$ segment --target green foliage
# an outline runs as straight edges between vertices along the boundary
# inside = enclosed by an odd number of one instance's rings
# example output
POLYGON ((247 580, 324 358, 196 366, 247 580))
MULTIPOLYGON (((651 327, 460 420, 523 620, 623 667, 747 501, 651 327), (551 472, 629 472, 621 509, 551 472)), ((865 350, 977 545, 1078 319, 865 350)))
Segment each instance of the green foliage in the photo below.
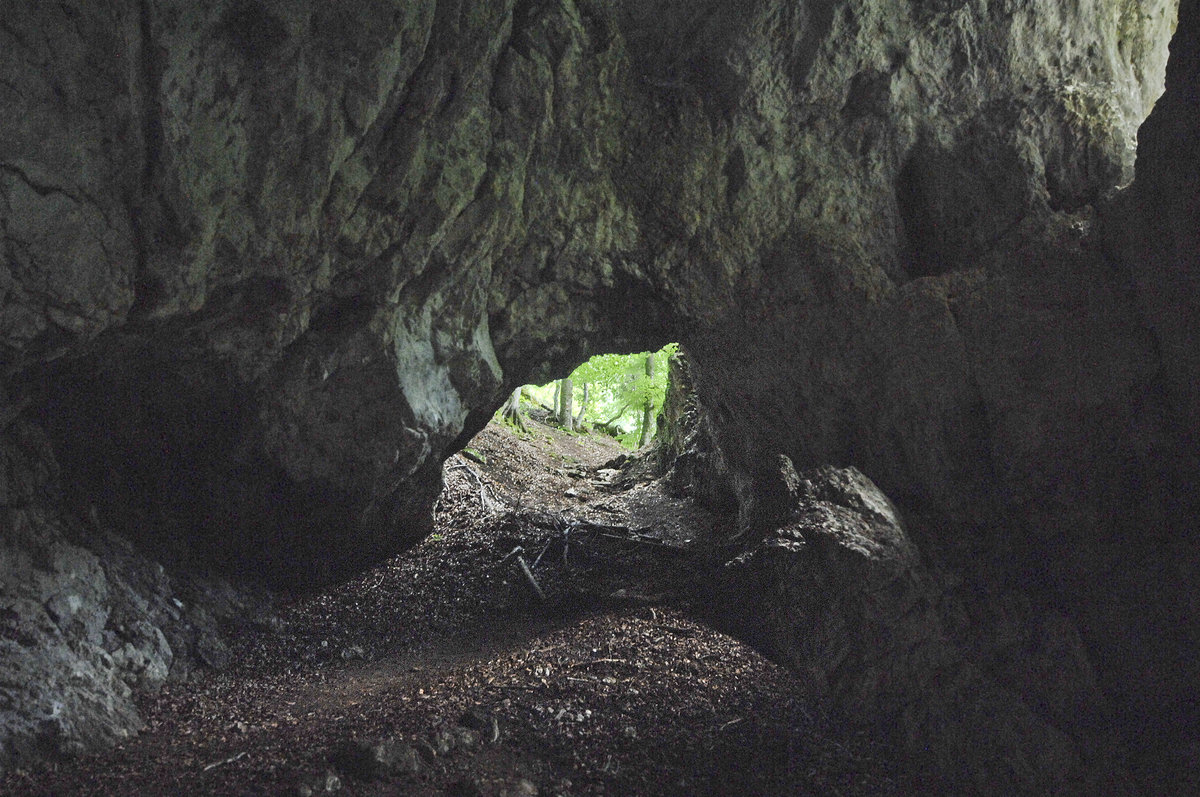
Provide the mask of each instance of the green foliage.
MULTIPOLYGON (((677 351, 679 344, 671 343, 652 355, 655 359, 654 376, 648 377, 645 372, 648 352, 624 355, 614 354, 597 355, 581 365, 570 375, 574 386, 573 397, 577 413, 583 397, 584 384, 589 387, 585 423, 605 425, 625 447, 637 448, 646 405, 651 406, 650 418, 657 417, 665 398, 669 357, 677 351)), ((549 406, 553 402, 554 383, 542 386, 529 386, 523 392, 539 403, 549 406)))

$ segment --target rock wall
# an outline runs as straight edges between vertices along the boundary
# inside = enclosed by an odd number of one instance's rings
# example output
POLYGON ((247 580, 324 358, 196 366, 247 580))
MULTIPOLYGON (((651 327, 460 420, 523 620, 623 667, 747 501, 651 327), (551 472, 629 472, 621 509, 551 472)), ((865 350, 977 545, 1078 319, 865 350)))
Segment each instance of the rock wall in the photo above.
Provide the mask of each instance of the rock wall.
MULTIPOLYGON (((0 423, 35 429, 55 470, 38 499, 45 541, 76 523, 85 548, 115 532, 177 573, 211 567, 294 586, 331 578, 409 546, 425 533, 443 458, 481 426, 515 384, 561 372, 591 352, 684 342, 738 494, 743 530, 765 535, 787 513, 774 464, 782 453, 801 467, 855 464, 904 509, 916 547, 975 594, 999 584, 1077 627, 1095 655, 1106 692, 1145 715, 1185 696, 1192 671, 1178 627, 1197 628, 1190 526, 1196 372, 1191 320, 1196 224, 1195 3, 1185 2, 1166 96, 1145 132, 1136 184, 1113 203, 1113 190, 1133 177, 1133 136, 1160 91, 1175 1, 1036 4, 1016 0, 744 2, 472 0, 285 2, 278 0, 13 3, 0 31, 0 374, 0 423)), ((0 586, 5 602, 26 595, 40 565, 0 586)), ((11 686, 6 711, 37 715, 25 693, 11 686)), ((989 635, 985 599, 966 633, 989 635)), ((988 644, 980 654, 1001 663, 1016 650, 988 644)), ((3 661, 22 644, 5 631, 3 661)), ((9 503, 5 539, 20 535, 9 503)), ((103 617, 112 599, 89 596, 103 617)))
POLYGON ((3 429, 0 462, 0 654, 0 763, 81 753, 118 742, 143 726, 133 703, 134 692, 155 692, 169 677, 184 678, 199 666, 221 668, 229 662, 226 634, 247 626, 266 607, 266 596, 201 573, 170 573, 131 545, 129 540, 104 529, 94 513, 79 515, 62 499, 62 475, 45 432, 22 419, 3 429))
POLYGON ((1191 1, 1180 5, 1178 31, 1172 40, 1166 92, 1138 134, 1137 176, 1133 186, 1104 210, 1104 234, 1110 261, 1119 265, 1140 317, 1152 335, 1158 372, 1146 408, 1152 412, 1152 425, 1139 418, 1132 425, 1144 450, 1143 467, 1130 472, 1130 488, 1140 499, 1118 534, 1108 541, 1111 554, 1104 572, 1107 588, 1088 593, 1102 605, 1105 616, 1094 620, 1092 637, 1102 658, 1128 662, 1127 675, 1143 685, 1136 698, 1154 716, 1182 729, 1192 726, 1199 707, 1196 651, 1200 650, 1200 545, 1193 520, 1200 506, 1200 493, 1196 491, 1200 367, 1196 313, 1200 308, 1200 98, 1200 5, 1191 1), (1112 635, 1111 627, 1123 628, 1123 634, 1112 635))
POLYGON ((64 469, 108 521, 148 542, 159 555, 184 561, 229 555, 225 564, 287 580, 329 565, 328 577, 378 559, 422 538, 440 482, 440 462, 461 434, 476 428, 516 374, 504 374, 495 347, 506 346, 510 370, 570 361, 604 338, 631 345, 645 337, 628 319, 662 315, 642 312, 629 276, 613 267, 612 251, 634 234, 600 165, 612 162, 618 115, 607 78, 619 53, 592 44, 577 10, 562 18, 507 4, 363 3, 350 5, 168 2, 26 9, 5 27, 5 87, 14 110, 3 125, 6 292, 3 363, 14 402, 27 403, 55 440, 64 469))
POLYGON ((721 593, 729 620, 764 649, 803 675, 804 690, 852 719, 868 717, 877 731, 911 753, 930 794, 1123 794, 1129 788, 1111 744, 1095 734, 1096 708, 1103 702, 1078 635, 1064 618, 1048 616, 1030 634, 1028 601, 1016 593, 994 598, 993 611, 1009 615, 1008 634, 1023 637, 1023 656, 1012 664, 1027 671, 1005 678, 956 633, 955 621, 965 608, 948 595, 945 583, 923 562, 896 507, 857 469, 818 468, 798 474, 784 456, 778 473, 789 489, 788 510, 777 527, 726 565, 721 593), (1029 692, 1030 684, 1054 680, 1048 702, 1029 692))
POLYGON ((653 447, 654 464, 658 472, 667 478, 670 488, 679 494, 689 496, 697 503, 715 513, 726 515, 737 511, 738 503, 733 480, 717 442, 711 417, 699 402, 692 372, 693 366, 685 353, 677 352, 669 358, 667 386, 653 447))

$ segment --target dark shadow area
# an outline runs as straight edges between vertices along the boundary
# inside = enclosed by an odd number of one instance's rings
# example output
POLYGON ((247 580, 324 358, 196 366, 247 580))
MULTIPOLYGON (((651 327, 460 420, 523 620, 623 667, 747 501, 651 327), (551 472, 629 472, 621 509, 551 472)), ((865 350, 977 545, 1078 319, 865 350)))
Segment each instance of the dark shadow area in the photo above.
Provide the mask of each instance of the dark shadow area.
POLYGON ((140 702, 148 731, 105 755, 0 781, 23 794, 141 793, 321 793, 336 782, 344 794, 747 794, 916 794, 921 787, 886 743, 840 723, 806 697, 801 678, 703 621, 719 614, 711 604, 713 548, 734 518, 698 507, 660 478, 648 452, 632 456, 606 435, 571 434, 528 417, 525 433, 493 422, 445 465, 446 488, 436 506, 433 533, 411 551, 336 587, 296 596, 235 638, 228 667, 199 674, 191 683, 172 683, 140 702))

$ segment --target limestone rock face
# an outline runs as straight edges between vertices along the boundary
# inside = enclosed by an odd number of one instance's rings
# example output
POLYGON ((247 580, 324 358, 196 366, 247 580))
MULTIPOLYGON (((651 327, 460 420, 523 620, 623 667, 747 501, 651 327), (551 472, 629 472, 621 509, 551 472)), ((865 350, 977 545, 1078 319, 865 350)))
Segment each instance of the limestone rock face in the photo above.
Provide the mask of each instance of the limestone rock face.
MULTIPOLYGON (((855 469, 824 468, 798 474, 784 460, 784 479, 795 486, 790 516, 759 543, 728 564, 726 597, 759 644, 802 674, 806 688, 849 718, 884 729, 898 744, 916 753, 924 767, 946 779, 937 790, 949 793, 993 794, 1085 792, 1085 771, 1095 774, 1096 762, 1085 765, 1071 736, 1028 707, 1016 681, 1004 686, 960 649, 942 620, 946 595, 909 539, 898 511, 870 480, 855 469)), ((1057 646, 1085 659, 1077 636, 1050 634, 1057 646)), ((1033 645, 1023 653, 1029 663, 1058 663, 1063 656, 1052 658, 1033 645)), ((1092 782, 1116 792, 1120 784, 1104 778, 1092 782)), ((1084 679, 1074 684, 1075 692, 1086 692, 1089 683, 1084 679)))
POLYGON ((733 477, 728 471, 721 452, 716 443, 711 418, 700 403, 692 372, 694 367, 686 356, 678 353, 669 359, 667 387, 655 441, 659 471, 666 475, 673 490, 691 497, 698 503, 715 512, 726 513, 737 510, 737 498, 734 492, 733 477))
MULTIPOLYGON (((913 546, 971 586, 1014 582, 1036 604, 1059 606, 1093 651, 1121 638, 1163 669, 1162 628, 1195 614, 1184 571, 1172 571, 1161 590, 1141 590, 1163 562, 1197 560, 1181 541, 1189 509, 1173 499, 1195 475, 1195 347, 1190 345, 1195 222, 1195 8, 1185 3, 1168 94, 1148 129, 1128 212, 1096 213, 1134 173, 1134 134, 1160 91, 1176 0, 1059 3, 836 0, 829 2, 678 0, 349 0, 342 2, 248 0, 28 3, 7 6, 0 39, 0 424, 37 430, 56 469, 33 494, 31 476, 0 484, 6 511, 40 511, 39 546, 68 536, 69 518, 87 518, 84 548, 115 534, 179 573, 206 566, 294 585, 334 577, 402 549, 426 533, 443 459, 480 427, 517 383, 558 374, 594 350, 644 350, 673 338, 687 347, 746 529, 765 534, 787 519, 794 486, 779 477, 780 454, 804 468, 853 464, 905 509, 913 546), (1093 593, 1117 571, 1127 583, 1098 604, 1093 593)), ((1160 686, 1110 664, 1099 679, 1134 703, 1160 686)), ((97 588, 81 598, 87 628, 106 633, 114 600, 97 588)), ((42 566, 0 585, 6 600, 33 593, 42 566)), ((21 538, 7 514, 5 540, 21 538)))
MULTIPOLYGON (((600 344, 622 346, 678 331, 702 364, 745 365, 748 379, 778 361, 765 388, 796 431, 775 444, 800 462, 856 459, 891 489, 949 511, 964 503, 960 486, 977 481, 981 446, 1005 462, 1021 510, 1047 485, 1031 464, 1062 420, 1039 417, 1064 379, 1081 388, 1061 402, 1121 415, 1152 354, 1148 336, 1132 332, 1116 285, 1052 210, 1081 208, 1132 172, 1131 137, 1157 90, 1172 7, 1100 3, 1066 12, 1019 7, 837 4, 665 4, 409 3, 291 4, 238 2, 114 4, 104 10, 28 7, 5 28, 4 85, 13 111, 3 121, 6 292, 3 359, 14 401, 33 400, 72 473, 117 526, 183 524, 190 547, 223 546, 234 523, 272 571, 324 561, 355 567, 421 537, 439 459, 520 377, 567 363, 600 344), (1028 339, 1050 322, 1064 341, 1089 339, 1112 351, 1104 363, 1058 363, 1056 348, 1031 365, 1028 339), (1029 294, 1043 298, 1014 320, 1008 310, 1029 294), (730 358, 723 348, 733 334, 752 356, 730 358), (111 429, 108 442, 79 444, 92 428, 111 429), (1081 273, 1095 286, 1086 296, 1070 295, 1081 273)), ((722 375, 717 404, 739 401, 722 375)))
POLYGON ((129 541, 102 530, 94 517, 78 517, 61 503, 58 481, 61 477, 45 433, 20 419, 3 430, 4 449, 0 461, 0 483, 4 488, 0 517, 0 647, 0 764, 22 759, 76 754, 120 741, 143 726, 131 700, 135 691, 154 692, 172 675, 182 677, 199 665, 221 667, 229 661, 221 625, 231 629, 237 616, 250 617, 255 603, 245 592, 202 577, 173 576, 130 546, 129 541))

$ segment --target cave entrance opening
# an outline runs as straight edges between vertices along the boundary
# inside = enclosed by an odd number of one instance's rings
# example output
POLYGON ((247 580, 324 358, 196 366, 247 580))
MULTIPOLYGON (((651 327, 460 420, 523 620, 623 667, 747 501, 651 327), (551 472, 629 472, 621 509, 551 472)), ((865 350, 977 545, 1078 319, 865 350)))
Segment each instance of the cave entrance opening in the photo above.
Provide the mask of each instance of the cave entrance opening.
POLYGON ((672 357, 681 356, 678 343, 668 343, 659 350, 627 354, 599 354, 590 358, 563 378, 541 385, 534 384, 524 385, 515 389, 497 415, 497 419, 509 423, 520 432, 528 432, 524 418, 532 413, 540 422, 553 425, 570 433, 606 435, 631 451, 643 449, 655 439, 668 387, 669 363, 672 357))
MULTIPOLYGON (((684 354, 674 342, 655 351, 595 355, 558 380, 516 387, 483 429, 443 465, 445 489, 435 509, 433 543, 451 536, 462 527, 480 523, 491 530, 482 536, 509 568, 507 585, 517 590, 504 600, 552 603, 555 594, 574 591, 592 575, 598 558, 611 557, 614 565, 631 550, 684 552, 712 523, 686 507, 684 497, 664 476, 673 458, 665 449, 678 434, 671 428, 684 392, 688 389, 680 378, 684 354)), ((617 583, 634 575, 617 565, 604 584, 611 592, 630 586, 617 583)))
MULTIPOLYGON (((689 396, 683 354, 673 344, 655 352, 595 357, 559 380, 517 388, 489 423, 443 465, 444 489, 434 509, 433 533, 363 581, 390 634, 435 651, 457 650, 452 668, 436 657, 417 660, 426 692, 421 709, 470 706, 462 721, 481 731, 494 755, 538 758, 539 785, 564 794, 594 789, 602 793, 825 793, 840 771, 887 791, 903 781, 894 752, 850 733, 816 707, 798 674, 763 655, 722 623, 715 579, 726 541, 737 526, 736 513, 707 510, 673 480, 670 452, 681 431, 676 423, 689 396), (400 600, 379 599, 395 588, 400 600)), ((346 599, 348 617, 362 610, 346 599)))

